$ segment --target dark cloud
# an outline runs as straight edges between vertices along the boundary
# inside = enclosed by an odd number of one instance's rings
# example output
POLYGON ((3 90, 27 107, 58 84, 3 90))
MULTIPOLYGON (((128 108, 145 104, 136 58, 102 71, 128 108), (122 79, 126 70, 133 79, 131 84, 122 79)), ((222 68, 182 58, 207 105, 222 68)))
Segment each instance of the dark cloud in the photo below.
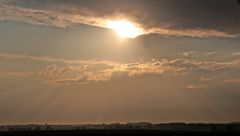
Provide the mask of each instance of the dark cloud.
POLYGON ((71 14, 101 17, 110 17, 123 16, 141 24, 145 28, 153 32, 166 33, 166 28, 170 33, 177 35, 191 35, 185 33, 197 33, 204 32, 206 33, 201 35, 207 35, 207 33, 219 33, 217 34, 208 34, 211 35, 235 35, 235 36, 240 34, 240 8, 236 0, 180 0, 182 1, 176 0, 123 0, 119 1, 109 0, 103 0, 99 1, 93 0, 77 0, 79 1, 71 0, 34 0, 36 1, 28 0, 11 0, 7 2, 9 3, 24 7, 36 9, 49 10, 58 12, 62 12, 71 14))

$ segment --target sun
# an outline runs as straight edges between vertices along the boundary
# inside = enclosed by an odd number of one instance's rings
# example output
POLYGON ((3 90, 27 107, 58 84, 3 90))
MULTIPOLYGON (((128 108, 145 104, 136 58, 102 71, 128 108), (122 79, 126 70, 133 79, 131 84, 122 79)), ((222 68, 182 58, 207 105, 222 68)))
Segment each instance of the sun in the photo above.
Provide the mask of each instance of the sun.
POLYGON ((134 38, 140 35, 141 35, 142 32, 140 28, 139 28, 134 24, 126 20, 118 20, 116 21, 108 21, 107 24, 107 28, 114 30, 120 37, 129 38, 134 38))

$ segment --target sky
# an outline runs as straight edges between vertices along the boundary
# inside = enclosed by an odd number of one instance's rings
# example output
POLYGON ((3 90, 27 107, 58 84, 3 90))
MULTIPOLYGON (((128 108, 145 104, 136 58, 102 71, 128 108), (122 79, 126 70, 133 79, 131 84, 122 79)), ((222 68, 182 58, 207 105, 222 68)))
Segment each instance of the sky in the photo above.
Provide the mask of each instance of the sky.
POLYGON ((95 0, 1 0, 0 5, 0 124, 26 124, 33 123, 66 124, 146 122, 158 123, 163 122, 236 122, 240 121, 240 60, 240 6, 236 0, 133 0, 103 0, 99 1, 95 0), (129 25, 135 27, 140 32, 136 36, 127 38, 118 35, 119 29, 124 30, 125 34, 131 31, 125 27, 129 25), (115 30, 108 26, 108 22, 116 23, 119 19, 131 23, 115 30))

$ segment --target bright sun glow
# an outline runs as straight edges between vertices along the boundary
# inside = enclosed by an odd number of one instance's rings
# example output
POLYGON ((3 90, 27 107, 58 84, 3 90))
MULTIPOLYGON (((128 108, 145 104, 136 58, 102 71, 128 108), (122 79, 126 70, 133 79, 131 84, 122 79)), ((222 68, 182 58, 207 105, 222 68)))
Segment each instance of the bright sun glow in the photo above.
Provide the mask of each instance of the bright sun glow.
POLYGON ((137 26, 130 22, 125 20, 119 20, 117 21, 108 21, 107 24, 107 28, 111 29, 117 32, 117 34, 121 37, 130 38, 134 38, 141 34, 142 33, 140 28, 137 27, 137 26))

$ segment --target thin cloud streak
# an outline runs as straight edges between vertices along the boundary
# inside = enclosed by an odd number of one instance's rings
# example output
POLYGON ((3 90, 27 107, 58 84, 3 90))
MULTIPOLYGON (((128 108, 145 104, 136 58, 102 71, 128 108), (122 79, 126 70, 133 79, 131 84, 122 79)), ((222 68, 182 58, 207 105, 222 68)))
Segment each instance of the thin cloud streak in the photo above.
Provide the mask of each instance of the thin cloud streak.
POLYGON ((233 83, 240 84, 240 78, 238 79, 232 79, 224 80, 224 83, 233 83))
POLYGON ((60 13, 52 11, 38 10, 34 9, 30 9, 17 6, 2 4, 0 2, 0 20, 5 20, 22 22, 31 24, 36 25, 52 26, 57 27, 66 27, 71 26, 75 24, 86 24, 96 26, 103 26, 104 22, 102 18, 100 18, 88 16, 75 15, 60 13))
POLYGON ((207 84, 190 84, 192 85, 187 85, 186 88, 189 89, 193 90, 198 89, 203 89, 209 87, 207 84))

